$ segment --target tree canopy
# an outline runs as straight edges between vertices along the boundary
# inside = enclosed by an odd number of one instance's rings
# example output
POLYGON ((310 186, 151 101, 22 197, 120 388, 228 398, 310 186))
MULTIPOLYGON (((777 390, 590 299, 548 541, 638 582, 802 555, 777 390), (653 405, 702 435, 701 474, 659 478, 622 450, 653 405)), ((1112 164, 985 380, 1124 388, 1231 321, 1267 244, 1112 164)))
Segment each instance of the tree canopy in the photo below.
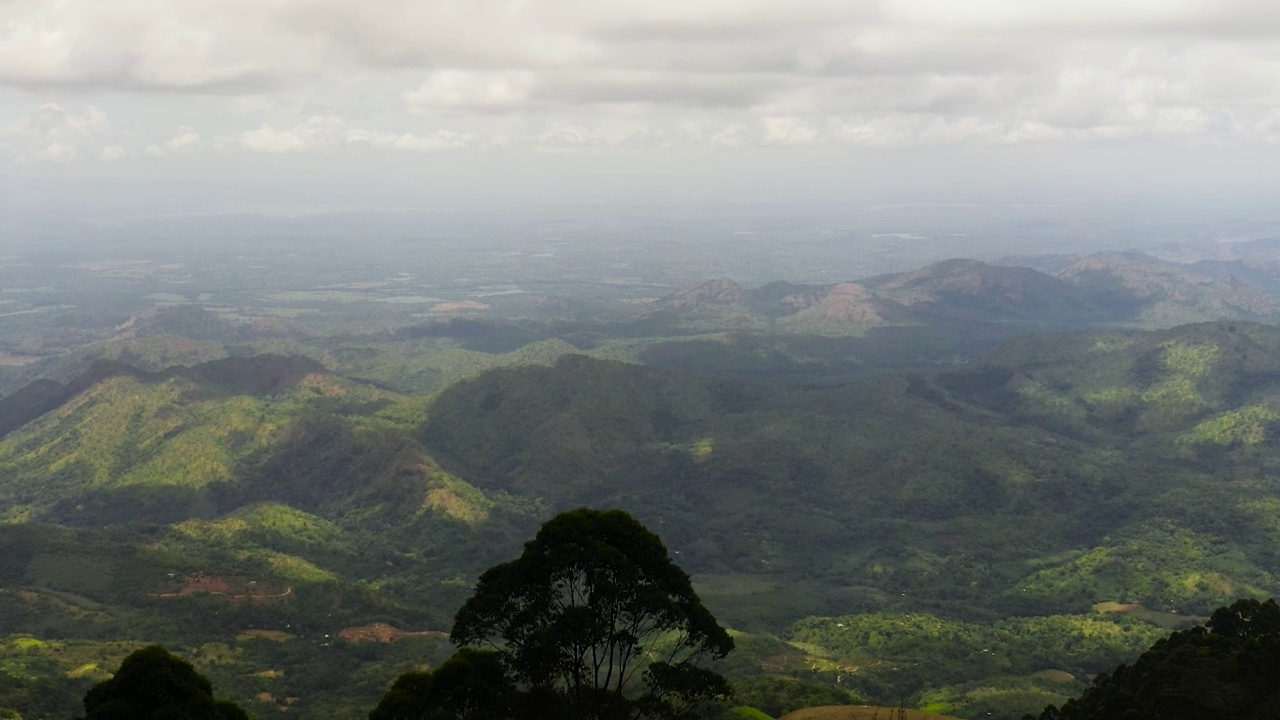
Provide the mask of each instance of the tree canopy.
POLYGON ((1273 601, 1242 600, 1214 612, 1205 626, 1179 631, 1156 643, 1131 666, 1121 665, 1111 674, 1100 674, 1080 698, 1066 702, 1061 709, 1051 706, 1040 715, 1040 720, 1091 720, 1099 718, 1170 720, 1185 718, 1238 718, 1242 720, 1261 720, 1280 717, 1280 630, 1280 607, 1273 601))
POLYGON ((159 645, 151 645, 138 650, 127 657, 112 678, 96 685, 87 692, 84 699, 85 720, 248 720, 248 715, 233 702, 214 699, 210 682, 185 661, 175 656, 159 645))
POLYGON ((400 676, 369 716, 369 720, 453 720, 457 718, 496 718, 514 716, 518 697, 506 677, 504 668, 495 653, 465 648, 457 653, 433 672, 410 672, 400 676))
POLYGON ((474 593, 457 614, 451 637, 460 646, 489 646, 506 669, 508 678, 522 695, 521 706, 529 716, 590 720, 686 717, 705 702, 727 696, 730 688, 724 678, 699 665, 705 659, 722 658, 733 649, 733 641, 699 600, 686 573, 674 564, 660 539, 624 511, 581 509, 561 514, 546 523, 518 559, 491 568, 480 577, 474 593))

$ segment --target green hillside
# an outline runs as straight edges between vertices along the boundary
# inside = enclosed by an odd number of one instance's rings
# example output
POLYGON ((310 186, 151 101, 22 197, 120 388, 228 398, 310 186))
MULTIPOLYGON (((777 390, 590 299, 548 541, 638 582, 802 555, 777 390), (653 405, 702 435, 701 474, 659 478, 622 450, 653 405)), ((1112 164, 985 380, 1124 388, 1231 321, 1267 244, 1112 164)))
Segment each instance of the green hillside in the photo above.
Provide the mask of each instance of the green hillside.
MULTIPOLYGON (((954 371, 901 373, 832 384, 760 383, 668 370, 588 357, 563 340, 543 339, 495 353, 466 349, 457 338, 397 339, 362 351, 344 339, 303 356, 232 356, 159 371, 101 362, 80 375, 6 399, 13 427, 0 441, 0 701, 33 709, 40 682, 54 683, 56 712, 71 714, 77 692, 141 644, 160 641, 184 653, 228 695, 262 717, 362 717, 396 674, 448 656, 442 630, 481 570, 514 552, 537 524, 557 511, 583 505, 624 507, 661 536, 715 615, 737 632, 739 649, 723 668, 748 696, 813 698, 818 687, 859 700, 964 717, 1016 717, 1079 693, 1091 675, 1132 659, 1157 638, 1235 599, 1280 593, 1280 504, 1272 481, 1280 407, 1280 329, 1226 321, 1156 331, 1024 336, 954 371), (469 359, 435 379, 388 382, 415 362, 423 369, 450 355, 469 359), (440 382, 434 396, 392 390, 440 382)), ((794 336, 786 341, 816 357, 852 347, 794 336)), ((779 700, 771 715, 806 707, 779 700)))

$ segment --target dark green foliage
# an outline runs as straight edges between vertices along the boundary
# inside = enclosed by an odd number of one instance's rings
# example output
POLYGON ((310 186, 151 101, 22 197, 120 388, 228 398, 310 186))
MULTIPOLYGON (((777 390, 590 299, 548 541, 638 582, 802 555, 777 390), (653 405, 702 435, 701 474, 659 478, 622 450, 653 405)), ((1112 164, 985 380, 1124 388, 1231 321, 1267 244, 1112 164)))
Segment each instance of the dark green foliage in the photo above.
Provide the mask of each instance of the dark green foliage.
POLYGON ((832 686, 810 682, 791 677, 771 676, 755 678, 734 683, 734 702, 754 708, 776 718, 795 710, 810 707, 853 704, 855 698, 849 692, 832 686))
POLYGON ((5 710, 13 711, 23 718, 65 717, 79 707, 80 697, 66 687, 67 683, 55 679, 39 678, 17 678, 0 671, 0 718, 6 718, 5 710))
POLYGON ((462 720, 512 717, 519 706, 519 695, 507 678, 505 669, 496 653, 464 648, 433 672, 412 672, 401 675, 369 715, 369 720, 462 720))
POLYGON ((1215 612, 1205 626, 1180 631, 1156 643, 1131 666, 1121 665, 1112 673, 1100 675, 1079 699, 1069 701, 1060 709, 1050 706, 1040 716, 1041 720, 1145 719, 1174 720, 1185 718, 1237 718, 1243 720, 1270 720, 1280 715, 1280 625, 1280 610, 1275 601, 1242 600, 1215 612))
POLYGON ((492 568, 481 576, 475 592, 458 613, 451 635, 458 645, 490 644, 524 693, 531 716, 587 719, 691 717, 703 704, 730 694, 725 679, 700 666, 701 661, 722 658, 733 649, 733 641, 700 602, 686 574, 672 562, 660 539, 622 510, 598 511, 584 508, 561 514, 546 523, 518 559, 492 568))
POLYGON ((84 698, 85 720, 248 720, 248 715, 232 702, 213 699, 211 683, 188 663, 173 655, 161 646, 153 645, 136 651, 124 660, 114 677, 91 688, 84 698))
POLYGON ((213 500, 223 512, 253 502, 276 501, 309 511, 333 511, 355 505, 371 505, 381 502, 397 503, 423 492, 418 468, 423 461, 420 449, 402 433, 382 428, 358 429, 345 418, 330 414, 307 413, 292 420, 283 438, 268 450, 247 458, 238 469, 238 483, 219 483, 212 487, 213 500))
POLYGON ((18 390, 10 395, 0 398, 0 438, 45 413, 57 407, 69 397, 69 391, 65 386, 52 380, 38 379, 18 390))

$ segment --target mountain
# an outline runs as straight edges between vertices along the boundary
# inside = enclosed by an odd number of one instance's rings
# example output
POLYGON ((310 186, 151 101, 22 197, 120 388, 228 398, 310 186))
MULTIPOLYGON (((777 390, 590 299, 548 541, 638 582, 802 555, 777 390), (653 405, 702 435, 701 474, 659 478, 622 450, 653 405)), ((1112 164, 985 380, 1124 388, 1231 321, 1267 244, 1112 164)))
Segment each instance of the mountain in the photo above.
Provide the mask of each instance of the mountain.
POLYGON ((866 279, 860 282, 879 297, 890 299, 934 318, 965 321, 996 321, 1013 320, 1082 325, 1100 319, 1098 310, 1082 292, 1062 280, 1028 268, 995 266, 974 260, 957 259, 940 262, 915 271, 866 279))
POLYGON ((706 329, 715 328, 739 331, 750 329, 773 329, 785 332, 813 332, 821 334, 857 334, 869 328, 910 320, 898 303, 878 298, 856 282, 817 286, 778 282, 747 290, 729 279, 723 278, 674 291, 655 303, 652 312, 676 328, 706 329))
POLYGON ((687 310, 709 305, 733 306, 743 303, 747 298, 747 291, 730 278, 720 278, 694 286, 678 289, 660 301, 660 307, 673 310, 687 310))
POLYGON ((1186 268, 1200 276, 1224 279, 1236 278, 1252 285, 1274 296, 1280 295, 1280 258, 1272 257, 1251 257, 1247 256, 1231 260, 1203 259, 1188 264, 1186 268))
POLYGON ((62 404, 68 396, 68 389, 61 384, 51 380, 41 379, 33 382, 13 393, 0 399, 0 437, 20 427, 62 404))
POLYGON ((1145 254, 1131 252, 1120 254, 1106 253, 1087 256, 1060 273, 1058 277, 1092 298, 1119 321, 1143 324, 1173 325, 1184 323, 1226 319, 1253 320, 1272 320, 1280 317, 1280 300, 1234 276, 1214 277, 1196 274, 1188 267, 1162 261, 1145 254))
POLYGON ((1272 321, 1280 317, 1280 260, 1274 254, 1274 241, 1224 245, 1214 258, 1187 256, 1184 263, 1169 262, 1141 252, 1099 253, 1083 257, 1068 255, 1005 258, 995 265, 969 259, 950 259, 912 271, 862 279, 857 282, 807 286, 777 281, 751 290, 725 277, 677 290, 648 307, 649 321, 644 331, 655 334, 725 331, 803 332, 856 335, 874 327, 924 324, 942 326, 1017 323, 1035 329, 1123 326, 1158 327, 1216 320, 1272 321))
MULTIPOLYGON (((265 355, 249 358, 229 358, 152 374, 117 362, 99 360, 71 384, 63 386, 42 379, 0 402, 8 426, 27 419, 0 442, 0 462, 7 470, 0 482, 0 506, 6 507, 6 517, 38 518, 76 504, 75 498, 104 497, 138 486, 159 485, 197 490, 233 477, 237 460, 270 445, 280 434, 279 424, 302 410, 340 412, 347 408, 374 409, 394 402, 394 395, 330 375, 322 366, 306 358, 265 355)), ((171 507, 163 512, 191 512, 207 499, 194 492, 187 499, 195 505, 171 507)), ((105 524, 110 519, 85 513, 76 521, 82 524, 105 524)), ((124 512, 128 506, 107 503, 124 512)), ((160 520, 136 515, 137 520, 160 520)))
POLYGON ((1094 263, 1123 272, 1091 275, 1085 258, 1067 278, 959 260, 853 284, 742 286, 724 279, 675 293, 623 318, 536 320, 454 317, 320 336, 289 332, 199 340, 144 333, 82 348, 79 355, 31 364, 27 385, 0 405, 0 699, 36 696, 28 678, 46 678, 60 705, 23 715, 72 715, 74 692, 139 644, 164 641, 188 650, 199 668, 261 717, 361 718, 398 672, 441 662, 451 650, 440 633, 482 569, 513 556, 539 522, 557 511, 585 505, 624 507, 661 536, 713 612, 739 634, 726 673, 759 693, 809 683, 864 700, 910 703, 960 717, 1018 717, 1083 689, 1087 677, 1133 659, 1155 639, 1237 597, 1280 593, 1280 504, 1272 478, 1280 468, 1280 329, 1238 319, 1248 304, 1220 305, 1232 283, 1133 254, 1094 263), (1217 306, 1236 319, 1139 332, 1145 313, 1206 312, 1217 306), (1129 276, 1177 287, 1110 306, 1129 276), (1052 334, 1037 331, 1083 325, 1104 329, 1052 334))
POLYGON ((221 342, 231 342, 246 339, 250 328, 238 325, 198 305, 161 305, 133 314, 116 328, 116 338, 138 338, 165 335, 179 336, 195 340, 209 340, 221 342))
POLYGON ((778 305, 794 312, 781 320, 785 327, 796 330, 806 329, 819 330, 830 328, 854 329, 882 326, 907 321, 909 315, 899 303, 877 297, 864 286, 856 283, 841 283, 813 290, 794 292, 781 298, 778 305))

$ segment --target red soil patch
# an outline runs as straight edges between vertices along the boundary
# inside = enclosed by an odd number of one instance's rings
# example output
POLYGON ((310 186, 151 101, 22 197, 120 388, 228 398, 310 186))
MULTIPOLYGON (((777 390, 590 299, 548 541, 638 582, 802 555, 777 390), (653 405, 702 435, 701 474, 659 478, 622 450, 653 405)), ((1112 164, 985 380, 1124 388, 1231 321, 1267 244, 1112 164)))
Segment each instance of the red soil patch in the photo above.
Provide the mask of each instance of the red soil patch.
POLYGON ((208 576, 201 573, 184 577, 180 585, 164 587, 149 594, 153 597, 164 598, 182 597, 201 593, 225 597, 232 601, 271 602, 281 602, 292 594, 292 586, 281 587, 259 584, 255 581, 243 578, 208 576))

